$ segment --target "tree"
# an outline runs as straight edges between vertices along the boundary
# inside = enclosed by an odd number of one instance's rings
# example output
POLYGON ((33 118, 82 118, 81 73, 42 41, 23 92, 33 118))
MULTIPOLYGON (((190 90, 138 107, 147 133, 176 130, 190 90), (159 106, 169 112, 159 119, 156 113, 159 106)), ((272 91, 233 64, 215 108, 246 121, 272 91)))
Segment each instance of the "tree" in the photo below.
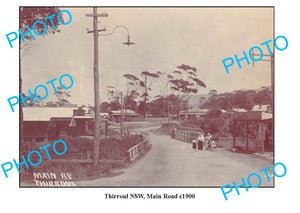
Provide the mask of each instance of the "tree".
POLYGON ((119 101, 114 101, 110 103, 110 109, 113 110, 121 110, 121 105, 119 101))
POLYGON ((63 89, 60 85, 58 88, 57 86, 57 93, 55 93, 56 99, 57 97, 57 102, 55 102, 59 105, 57 106, 62 106, 67 104, 71 104, 70 103, 68 100, 69 97, 71 97, 71 91, 63 89))
POLYGON ((131 74, 126 74, 122 76, 126 78, 126 83, 127 87, 126 88, 126 92, 124 96, 124 103, 125 109, 127 109, 136 110, 137 102, 136 100, 140 95, 139 91, 141 87, 142 84, 143 86, 143 82, 142 82, 135 76, 131 74))
POLYGON ((128 108, 128 106, 132 108, 138 97, 141 97, 143 101, 139 104, 139 112, 144 115, 144 118, 146 116, 147 106, 147 102, 149 98, 148 90, 151 90, 151 86, 153 82, 153 79, 155 79, 159 77, 159 75, 155 73, 151 73, 147 71, 143 71, 142 73, 141 71, 141 76, 144 77, 144 81, 141 80, 137 77, 131 74, 126 74, 122 76, 125 77, 127 81, 127 90, 125 96, 125 107, 128 108), (140 110, 141 110, 141 106, 143 106, 145 110, 141 111, 140 110))
POLYGON ((147 107, 147 102, 149 94, 148 95, 148 90, 151 90, 151 88, 150 88, 153 82, 153 79, 157 79, 159 76, 159 75, 155 73, 151 73, 147 71, 143 71, 141 74, 143 78, 144 75, 144 84, 141 85, 144 86, 144 94, 142 95, 144 98, 144 110, 143 114, 145 118, 146 117, 147 107))
POLYGON ((235 106, 236 107, 246 109, 247 111, 251 111, 254 105, 255 105, 254 100, 255 95, 256 97, 256 92, 252 90, 247 90, 249 91, 237 91, 234 96, 233 102, 235 106))
POLYGON ((258 92, 256 96, 254 98, 255 103, 258 104, 265 105, 269 104, 271 105, 273 100, 272 93, 268 88, 267 88, 263 90, 258 92))
MULTIPOLYGON (((60 32, 59 28, 54 29, 52 25, 51 20, 45 20, 43 19, 53 14, 58 14, 60 11, 60 9, 55 7, 21 7, 20 10, 20 28, 21 32, 26 32, 27 30, 27 25, 32 29, 33 24, 37 21, 41 20, 45 23, 47 27, 47 32, 45 33, 51 33, 60 32)), ((35 29, 38 33, 42 33, 44 30, 44 26, 41 24, 35 24, 35 29)), ((55 16, 51 18, 55 27, 59 26, 60 24, 56 16, 55 16)), ((25 38, 25 39, 31 38, 28 34, 25 38)), ((62 22, 63 21, 63 17, 61 17, 62 22)))
MULTIPOLYGON (((43 105, 43 101, 38 99, 37 99, 35 94, 32 94, 33 100, 34 98, 34 102, 33 102, 32 98, 29 98, 25 100, 26 106, 29 107, 39 107, 43 105)), ((29 96, 29 95, 22 93, 22 95, 24 98, 29 96)), ((22 108, 24 104, 23 101, 20 101, 20 105, 22 108)))
POLYGON ((114 100, 115 94, 115 88, 112 86, 107 86, 107 93, 108 101, 110 102, 114 100))
POLYGON ((110 104, 107 102, 102 102, 100 105, 100 112, 109 112, 110 110, 110 104))
POLYGON ((126 109, 134 110, 134 111, 136 110, 137 102, 135 100, 138 95, 138 94, 134 89, 133 91, 132 89, 131 94, 125 96, 124 100, 124 104, 126 109))
MULTIPOLYGON (((179 105, 183 105, 183 109, 187 110, 188 106, 188 101, 191 96, 191 94, 196 94, 198 91, 200 87, 206 88, 206 84, 201 80, 197 77, 197 70, 196 68, 189 65, 182 64, 182 65, 176 67, 180 70, 176 70, 172 72, 175 76, 174 80, 173 78, 168 81, 171 83, 171 89, 173 90, 173 94, 176 93, 180 101, 179 105)), ((179 106, 179 111, 181 108, 181 106, 179 106)))
MULTIPOLYGON (((20 10, 20 25, 19 27, 22 32, 26 32, 26 28, 27 24, 31 29, 33 24, 33 23, 39 20, 43 17, 45 18, 46 17, 53 14, 58 14, 61 10, 55 7, 21 7, 20 10)), ((57 27, 56 30, 53 29, 52 24, 50 21, 45 21, 45 23, 47 27, 47 31, 43 36, 48 34, 49 32, 56 33, 54 32, 59 32, 59 27, 60 23, 58 22, 57 18, 53 18, 53 21, 56 27, 57 27)), ((20 50, 21 51, 19 64, 20 63, 21 65, 21 59, 25 56, 26 46, 28 47, 30 43, 26 42, 27 43, 21 43, 20 50)), ((20 113, 21 131, 21 135, 23 135, 23 112, 22 105, 19 107, 20 113)), ((22 92, 22 70, 20 73, 20 80, 19 85, 20 89, 19 89, 21 94, 22 92)), ((38 24, 34 27, 36 27, 37 32, 42 32, 43 28, 43 26, 38 24)), ((31 36, 24 36, 25 40, 29 40, 27 39, 31 36)), ((63 22, 63 17, 62 20, 63 22)))
POLYGON ((262 91, 257 92, 253 90, 239 90, 234 92, 228 93, 224 93, 217 95, 211 96, 208 101, 201 106, 203 108, 218 108, 227 110, 231 110, 233 108, 240 108, 248 110, 246 111, 250 111, 252 110, 254 105, 261 104, 272 104, 272 96, 271 92, 267 89, 262 91))
POLYGON ((159 77, 157 83, 158 81, 160 92, 161 93, 153 98, 160 99, 162 99, 162 103, 161 104, 163 109, 162 110, 163 113, 162 116, 166 115, 164 114, 169 112, 167 111, 169 110, 165 110, 165 107, 166 103, 167 103, 167 107, 169 107, 169 105, 166 101, 166 97, 170 95, 171 91, 170 86, 170 80, 174 79, 174 76, 171 75, 164 72, 157 71, 156 73, 159 77))

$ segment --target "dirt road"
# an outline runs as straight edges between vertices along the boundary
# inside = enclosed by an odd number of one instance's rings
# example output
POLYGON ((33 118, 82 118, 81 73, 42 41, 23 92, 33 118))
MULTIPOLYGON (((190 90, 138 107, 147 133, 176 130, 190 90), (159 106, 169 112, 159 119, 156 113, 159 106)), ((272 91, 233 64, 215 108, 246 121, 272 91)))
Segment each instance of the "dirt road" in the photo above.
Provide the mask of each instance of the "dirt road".
MULTIPOLYGON (((86 181, 76 181, 76 186, 217 186, 222 186, 226 184, 232 184, 234 180, 237 184, 241 184, 241 177, 247 180, 248 175, 254 172, 260 174, 262 178, 262 186, 273 186, 273 181, 269 184, 264 174, 258 171, 268 166, 272 168, 272 161, 247 154, 241 154, 229 152, 224 150, 213 151, 200 151, 194 152, 191 147, 191 144, 172 139, 169 136, 150 133, 150 138, 152 145, 152 149, 141 159, 127 168, 121 171, 117 171, 118 175, 111 177, 102 178, 86 181)), ((251 182, 254 186, 257 182, 256 177, 252 177, 251 182)), ((270 168, 269 174, 273 174, 270 168)))

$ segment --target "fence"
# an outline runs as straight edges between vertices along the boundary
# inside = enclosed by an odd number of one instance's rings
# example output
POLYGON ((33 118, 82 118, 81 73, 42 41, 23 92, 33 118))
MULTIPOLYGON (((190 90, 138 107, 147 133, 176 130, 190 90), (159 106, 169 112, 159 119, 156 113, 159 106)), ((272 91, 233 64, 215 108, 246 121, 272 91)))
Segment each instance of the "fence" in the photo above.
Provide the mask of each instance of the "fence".
POLYGON ((174 129, 174 133, 173 134, 175 135, 173 135, 175 139, 187 142, 191 142, 193 140, 197 138, 199 131, 194 131, 174 129))
MULTIPOLYGON (((128 154, 129 154, 128 158, 130 162, 133 162, 141 153, 144 149, 145 145, 148 145, 150 141, 149 134, 148 134, 144 132, 131 132, 131 134, 141 134, 144 138, 144 140, 143 141, 127 150, 128 154)), ((48 161, 45 161, 51 164, 62 163, 86 164, 90 164, 94 163, 93 159, 91 157, 91 151, 87 151, 87 158, 83 159, 52 159, 48 161)), ((117 162, 126 161, 125 159, 123 160, 117 160, 103 159, 99 159, 98 163, 105 162, 107 163, 112 162, 117 162)))
MULTIPOLYGON (((219 145, 226 149, 232 149, 233 147, 233 137, 219 137, 219 145)), ((257 140, 253 139, 249 139, 248 144, 248 151, 256 151, 260 149, 261 145, 257 140)), ((246 151, 247 149, 246 142, 246 138, 236 138, 236 146, 240 147, 242 150, 246 151)))
POLYGON ((132 147, 127 151, 129 154, 129 161, 132 162, 139 156, 144 149, 145 145, 148 145, 150 141, 149 135, 147 133, 143 132, 142 131, 142 135, 145 137, 143 141, 136 145, 132 147))

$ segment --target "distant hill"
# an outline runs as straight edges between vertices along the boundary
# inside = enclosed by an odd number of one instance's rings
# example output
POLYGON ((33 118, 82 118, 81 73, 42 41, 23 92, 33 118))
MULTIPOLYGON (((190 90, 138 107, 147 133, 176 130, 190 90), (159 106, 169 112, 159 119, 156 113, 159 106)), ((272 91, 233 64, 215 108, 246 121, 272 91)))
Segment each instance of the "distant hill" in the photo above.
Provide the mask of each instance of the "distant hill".
MULTIPOLYGON (((208 94, 196 94, 198 95, 193 95, 190 97, 188 102, 189 108, 198 108, 202 105, 209 99, 210 95, 208 94)), ((262 86, 261 88, 255 89, 246 89, 244 88, 236 90, 229 92, 225 92, 228 93, 235 93, 239 91, 244 91, 251 90, 256 92, 257 93, 266 89, 269 89, 267 90, 271 91, 271 86, 262 86)))
POLYGON ((188 102, 189 107, 198 107, 205 103, 209 98, 211 96, 208 94, 199 94, 191 96, 188 102))

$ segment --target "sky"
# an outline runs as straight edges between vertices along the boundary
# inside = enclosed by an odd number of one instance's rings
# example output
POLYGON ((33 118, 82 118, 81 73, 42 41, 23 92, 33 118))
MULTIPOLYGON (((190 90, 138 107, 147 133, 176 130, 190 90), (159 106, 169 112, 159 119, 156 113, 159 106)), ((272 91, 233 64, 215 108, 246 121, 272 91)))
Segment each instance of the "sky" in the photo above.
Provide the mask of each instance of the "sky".
MULTIPOLYGON (((241 62, 243 68, 239 69, 236 63, 229 68, 230 74, 226 73, 222 60, 235 55, 242 59, 244 50, 247 54, 251 47, 260 46, 265 54, 269 53, 266 47, 260 44, 266 41, 273 40, 273 8, 213 8, 98 8, 98 13, 105 12, 110 16, 106 18, 100 18, 99 28, 105 27, 108 34, 117 26, 122 25, 128 27, 131 38, 135 45, 128 47, 121 43, 127 41, 127 31, 120 27, 111 36, 99 36, 99 63, 100 85, 100 102, 108 100, 106 86, 114 86, 119 91, 125 92, 126 81, 123 75, 127 73, 132 74, 140 78, 141 71, 172 73, 178 65, 187 64, 197 68, 197 77, 203 81, 207 87, 198 89, 200 94, 207 93, 212 89, 216 89, 218 93, 227 92, 239 89, 257 89, 263 86, 271 86, 271 67, 269 61, 261 61, 248 65, 245 60, 241 62)), ((25 41, 26 46, 21 47, 21 70, 23 82, 23 91, 32 90, 38 85, 59 77, 66 73, 71 75, 74 80, 74 86, 70 89, 72 95, 70 102, 78 104, 94 104, 93 88, 93 33, 88 34, 87 29, 92 30, 92 18, 85 15, 93 12, 93 8, 61 8, 69 11, 72 15, 72 20, 70 24, 60 26, 60 33, 36 36, 34 40, 25 41)), ((154 97, 159 91, 158 83, 153 82, 150 95, 154 97)), ((54 100, 51 94, 47 100, 54 100)), ((53 90, 49 88, 49 93, 53 94, 53 90)), ((270 59, 267 55, 262 59, 270 59)))

